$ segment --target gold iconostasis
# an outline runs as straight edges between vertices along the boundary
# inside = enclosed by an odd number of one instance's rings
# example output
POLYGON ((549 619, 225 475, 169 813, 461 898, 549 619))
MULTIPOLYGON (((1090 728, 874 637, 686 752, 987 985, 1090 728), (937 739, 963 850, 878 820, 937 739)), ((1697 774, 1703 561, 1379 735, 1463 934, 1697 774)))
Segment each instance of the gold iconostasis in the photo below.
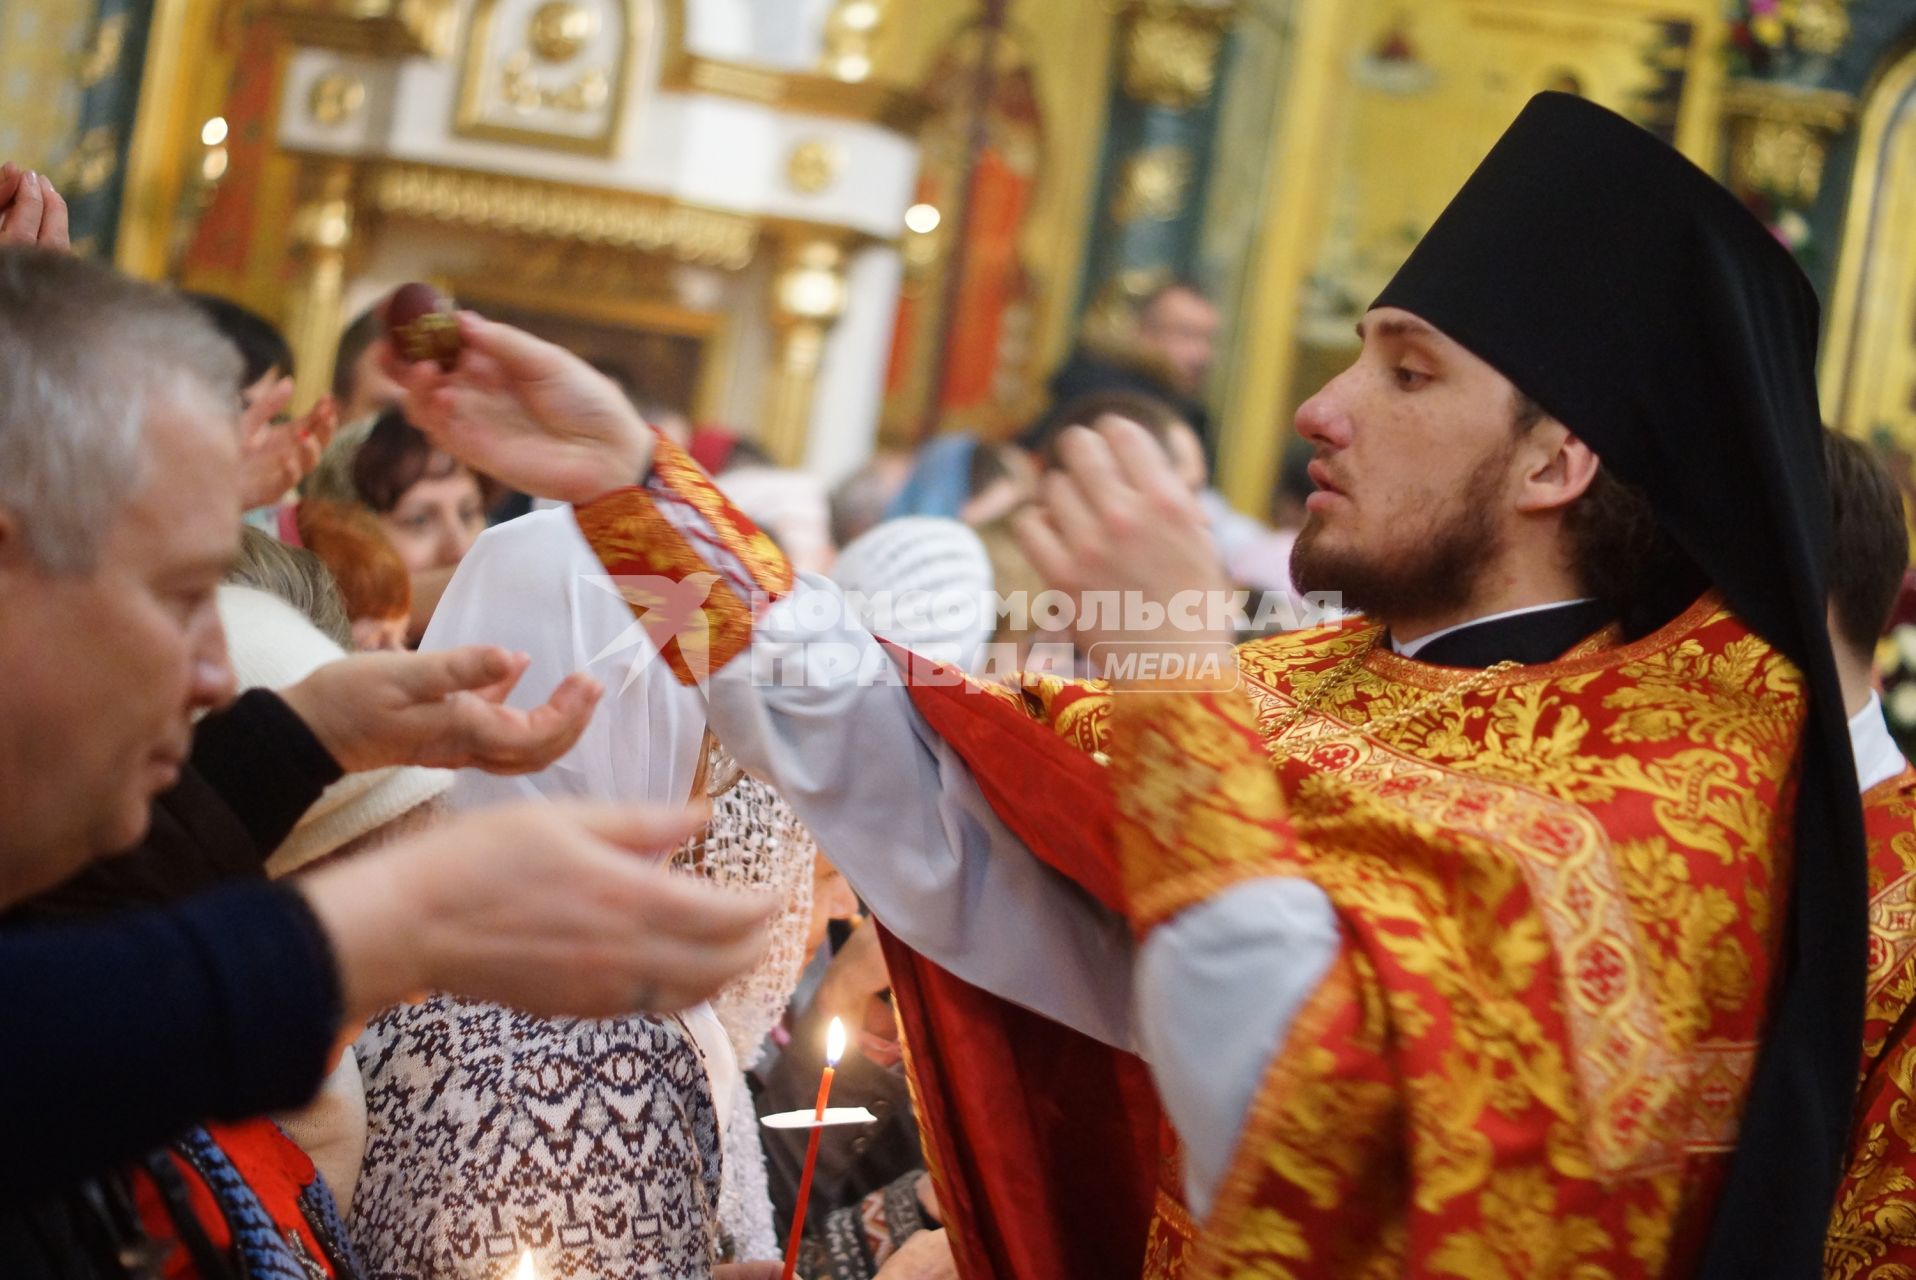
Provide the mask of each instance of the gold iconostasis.
POLYGON ((345 314, 421 255, 416 271, 606 352, 625 334, 687 411, 766 435, 785 459, 841 475, 872 449, 955 427, 1001 436, 1024 425, 1082 330, 1169 277, 1197 279, 1225 312, 1224 345, 1210 391, 1221 488, 1247 510, 1267 505, 1295 406, 1351 355, 1360 312, 1525 99, 1543 88, 1581 93, 1629 115, 1732 184, 1800 255, 1826 300, 1825 409, 1839 427, 1916 450, 1916 0, 903 0, 7 0, 0 13, 0 149, 71 184, 120 190, 95 244, 132 270, 226 293, 279 318, 318 362, 345 314), (105 119, 94 87, 135 54, 133 106, 105 119))

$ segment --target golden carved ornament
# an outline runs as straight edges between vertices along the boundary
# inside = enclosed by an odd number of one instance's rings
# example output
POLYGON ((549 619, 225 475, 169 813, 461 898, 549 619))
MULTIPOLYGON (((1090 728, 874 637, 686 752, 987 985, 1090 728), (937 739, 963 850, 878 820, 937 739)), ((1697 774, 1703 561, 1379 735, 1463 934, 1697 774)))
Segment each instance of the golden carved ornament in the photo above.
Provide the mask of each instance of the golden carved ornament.
POLYGON ((779 270, 772 280, 772 321, 777 333, 773 365, 761 415, 759 442, 781 465, 799 465, 805 452, 827 333, 843 313, 849 300, 847 246, 836 237, 815 235, 787 241, 782 250, 779 270))
POLYGON ((96 27, 82 52, 75 73, 81 89, 90 88, 102 82, 118 68, 124 50, 128 19, 126 13, 120 12, 106 18, 96 27))
POLYGON ((104 188, 117 171, 119 139, 118 130, 109 124, 90 128, 81 135, 56 176, 58 186, 70 197, 90 195, 104 188))
POLYGON ((333 0, 268 0, 259 6, 260 15, 275 18, 294 44, 336 49, 347 52, 390 57, 420 56, 445 57, 450 51, 460 7, 456 0, 355 0, 345 5, 333 0))
POLYGON ((1779 15, 1792 32, 1794 44, 1806 52, 1821 56, 1832 56, 1841 51, 1851 34, 1851 22, 1847 9, 1847 0, 1783 0, 1779 15))
POLYGON ((708 94, 761 104, 787 113, 826 116, 872 123, 903 133, 916 133, 929 113, 929 102, 921 93, 875 82, 849 82, 826 75, 784 71, 686 54, 670 59, 661 73, 660 89, 664 91, 708 94))
POLYGON ((1763 82, 1743 81, 1733 84, 1724 95, 1724 115, 1729 123, 1731 184, 1736 188, 1770 190, 1790 203, 1808 203, 1819 194, 1829 145, 1847 127, 1855 114, 1855 99, 1835 91, 1797 89, 1763 82))
POLYGON ((354 223, 352 203, 346 195, 327 195, 303 203, 296 209, 292 224, 292 241, 304 249, 330 253, 343 252, 352 239, 354 223))
POLYGON ((828 139, 814 139, 799 143, 791 152, 787 165, 787 178, 792 188, 801 194, 814 195, 829 189, 841 176, 847 160, 845 149, 838 142, 828 139))
POLYGON ((357 77, 345 72, 332 71, 315 79, 307 95, 307 111, 314 122, 327 127, 335 127, 349 120, 361 110, 366 98, 366 86, 357 77))
POLYGON ((532 10, 523 29, 515 26, 509 34, 500 20, 502 0, 476 0, 469 16, 458 61, 459 86, 452 129, 462 136, 603 156, 615 155, 628 113, 620 110, 638 47, 654 40, 651 6, 612 7, 602 0, 587 5, 571 0, 553 0, 532 10))
POLYGON ((1737 158, 1737 167, 1743 180, 1755 187, 1776 192, 1788 202, 1804 203, 1814 199, 1820 189, 1826 154, 1827 140, 1798 125, 1762 120, 1750 122, 1737 158))
POLYGON ((1140 221, 1171 221, 1182 212, 1194 173, 1194 159, 1188 148, 1165 143, 1135 152, 1124 160, 1111 214, 1120 225, 1140 221))
POLYGON ((821 69, 832 78, 849 83, 863 82, 870 77, 874 65, 873 54, 884 19, 886 6, 882 0, 837 0, 826 21, 821 69))
POLYGON ((671 259, 620 248, 494 232, 478 232, 475 237, 489 266, 484 280, 458 281, 453 293, 460 298, 510 290, 544 294, 547 309, 555 298, 565 299, 565 307, 576 312, 579 301, 616 299, 623 308, 655 307, 676 302, 672 272, 680 268, 671 259))
POLYGON ((371 189, 371 207, 384 214, 501 232, 560 239, 668 254, 685 262, 737 270, 750 263, 757 245, 757 227, 748 219, 631 192, 601 190, 459 170, 404 164, 381 167, 371 189))
POLYGON ((569 114, 590 116, 600 111, 606 104, 610 92, 609 79, 604 69, 595 68, 582 71, 576 76, 555 84, 542 83, 533 75, 531 53, 522 51, 511 56, 501 65, 500 98, 518 111, 525 113, 548 110, 569 114))
POLYGON ((1173 110, 1188 110, 1208 100, 1214 90, 1224 35, 1234 11, 1230 6, 1181 7, 1147 4, 1133 14, 1124 37, 1123 80, 1125 93, 1133 100, 1173 110))
POLYGON ((539 59, 549 63, 562 63, 574 57, 597 34, 598 12, 567 0, 549 0, 537 9, 530 18, 526 38, 527 46, 539 59))

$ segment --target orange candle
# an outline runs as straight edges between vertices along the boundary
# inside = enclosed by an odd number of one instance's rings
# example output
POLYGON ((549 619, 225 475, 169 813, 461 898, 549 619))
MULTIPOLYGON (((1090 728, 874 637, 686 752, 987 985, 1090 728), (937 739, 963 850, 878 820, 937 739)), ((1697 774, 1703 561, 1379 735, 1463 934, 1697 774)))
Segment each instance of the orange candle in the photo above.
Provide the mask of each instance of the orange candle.
POLYGON ((806 1217, 824 1119, 837 1063, 841 1058, 846 1044, 846 1033, 841 1019, 835 1017, 831 1022, 827 1042, 826 1063, 815 1105, 814 1124, 809 1138, 783 1265, 782 1280, 793 1280, 806 1217))

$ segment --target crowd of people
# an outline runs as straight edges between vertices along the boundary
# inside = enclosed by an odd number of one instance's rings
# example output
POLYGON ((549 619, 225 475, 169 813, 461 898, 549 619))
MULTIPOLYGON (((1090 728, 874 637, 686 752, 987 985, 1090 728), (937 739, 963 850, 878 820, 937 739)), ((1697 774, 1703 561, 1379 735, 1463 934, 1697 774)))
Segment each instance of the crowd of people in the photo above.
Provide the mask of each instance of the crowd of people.
POLYGON ((1815 404, 1816 299, 1795 263, 1729 195, 1652 136, 1579 98, 1535 99, 1364 317, 1357 359, 1297 412, 1298 457, 1270 511, 1241 515, 1211 486, 1205 391, 1219 315, 1194 284, 1170 280, 1139 301, 1128 341, 1075 352, 1041 415, 1004 441, 954 433, 873 461, 832 490, 556 345, 466 311, 451 366, 405 360, 372 308, 343 331, 330 393, 295 417, 292 353, 272 322, 230 301, 133 280, 68 252, 61 196, 38 175, 0 168, 0 749, 0 1079, 8 1088, 0 1270, 7 1277, 690 1280, 1311 1276, 1896 1276, 1916 1267, 1916 1014, 1916 775, 1888 735, 1871 667, 1910 559, 1901 488, 1869 446, 1823 429, 1815 404), (824 1138, 814 1178, 805 1134, 761 1120, 812 1109, 833 1017, 854 1033, 830 1099, 870 1116, 824 1138))
MULTIPOLYGON (((16 1164, 0 1214, 0 1272, 10 1276, 178 1275, 493 1276, 530 1251, 541 1276, 748 1276, 779 1260, 796 1177, 769 1178, 754 1096, 789 1037, 787 1006, 804 977, 862 1017, 874 952, 862 943, 834 964, 827 926, 861 919, 856 904, 777 793, 741 771, 705 730, 697 701, 668 678, 635 685, 642 661, 588 675, 566 625, 631 616, 618 597, 594 592, 521 631, 530 590, 566 587, 551 563, 513 584, 507 543, 490 544, 454 589, 455 571, 511 496, 410 425, 381 366, 376 315, 347 329, 336 393, 292 417, 293 355, 270 321, 230 301, 143 285, 68 254, 58 193, 38 177, 7 170, 2 212, 10 645, 23 665, 8 721, 5 964, 20 997, 2 1015, 18 1088, 50 1107, 7 1128, 16 1164), (91 1030, 54 1029, 81 1008, 91 1030), (36 1024, 62 1043, 30 1050, 36 1024)), ((902 1085, 883 1114, 885 1163, 822 1181, 806 1276, 869 1276, 911 1243, 889 1277, 951 1274, 902 1085), (910 1187, 922 1214, 865 1214, 897 1182, 910 1187)), ((510 522, 535 541, 563 529, 566 513, 546 510, 510 522)), ((883 1028, 874 1021, 864 1042, 890 1080, 883 1028)), ((790 1059, 820 1064, 809 1032, 790 1059)))

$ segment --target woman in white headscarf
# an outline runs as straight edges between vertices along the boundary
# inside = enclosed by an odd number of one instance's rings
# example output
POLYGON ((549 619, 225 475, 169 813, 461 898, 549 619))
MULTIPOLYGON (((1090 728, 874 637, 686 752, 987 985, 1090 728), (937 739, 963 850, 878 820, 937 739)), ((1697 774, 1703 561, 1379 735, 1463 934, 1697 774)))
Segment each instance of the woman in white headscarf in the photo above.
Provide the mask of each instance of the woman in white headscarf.
POLYGON ((731 767, 706 741, 702 695, 673 678, 563 508, 523 516, 484 534, 458 570, 423 641, 423 649, 454 647, 480 636, 531 657, 512 699, 531 703, 570 672, 589 671, 608 690, 582 739, 568 755, 542 773, 504 778, 464 771, 451 794, 455 808, 538 795, 681 801, 699 793, 713 799, 713 821, 678 859, 710 879, 783 893, 786 903, 765 962, 715 1001, 729 1021, 704 1006, 677 1017, 554 1022, 439 997, 381 1018, 362 1043, 372 1129, 362 1193, 353 1224, 367 1255, 394 1263, 374 1275, 500 1276, 529 1245, 544 1276, 623 1280, 703 1277, 715 1260, 778 1257, 754 1121, 738 1063, 776 1022, 803 958, 784 936, 808 919, 813 845, 775 796, 731 767))

